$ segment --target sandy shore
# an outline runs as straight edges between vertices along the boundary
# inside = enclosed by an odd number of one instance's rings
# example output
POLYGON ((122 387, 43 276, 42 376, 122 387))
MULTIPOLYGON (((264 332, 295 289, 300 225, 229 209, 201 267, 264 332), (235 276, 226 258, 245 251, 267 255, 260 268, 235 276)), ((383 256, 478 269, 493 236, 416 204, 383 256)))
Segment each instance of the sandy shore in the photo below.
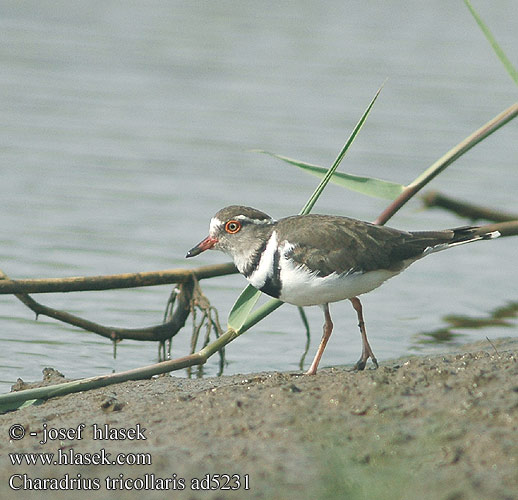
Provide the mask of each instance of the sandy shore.
MULTIPOLYGON (((313 378, 296 373, 261 373, 195 380, 166 376, 146 381, 130 382, 58 398, 0 416, 1 498, 28 498, 42 496, 41 488, 47 487, 43 497, 104 499, 108 498, 265 499, 416 499, 517 499, 518 491, 518 340, 502 339, 491 345, 487 342, 465 346, 461 353, 430 357, 410 357, 383 363, 379 369, 356 373, 344 368, 324 368, 313 378), (12 453, 55 454, 51 456, 32 455, 39 463, 28 466, 21 455, 22 465, 12 465, 12 453), (9 439, 10 428, 17 438, 24 431, 24 439, 9 439), (51 460, 51 465, 41 465, 41 458, 51 460), (40 488, 32 493, 27 488, 40 488)), ((48 371, 43 383, 55 383, 64 380, 57 372, 48 371)))

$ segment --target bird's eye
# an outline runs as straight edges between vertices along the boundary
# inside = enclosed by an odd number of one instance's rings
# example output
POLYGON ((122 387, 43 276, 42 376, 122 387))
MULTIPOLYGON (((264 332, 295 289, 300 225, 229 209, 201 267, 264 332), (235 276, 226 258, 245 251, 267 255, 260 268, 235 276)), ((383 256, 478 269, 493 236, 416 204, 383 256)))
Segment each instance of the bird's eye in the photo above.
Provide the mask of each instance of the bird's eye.
POLYGON ((225 231, 230 234, 233 234, 238 232, 241 228, 241 224, 239 221, 235 220, 231 220, 226 223, 225 227, 225 231))

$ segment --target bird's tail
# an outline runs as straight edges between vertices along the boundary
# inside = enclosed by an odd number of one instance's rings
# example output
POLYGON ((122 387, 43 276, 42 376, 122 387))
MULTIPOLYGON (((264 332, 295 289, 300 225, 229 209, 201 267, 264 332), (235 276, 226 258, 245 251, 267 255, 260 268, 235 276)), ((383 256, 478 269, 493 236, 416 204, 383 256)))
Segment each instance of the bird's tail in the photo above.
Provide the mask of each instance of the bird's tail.
POLYGON ((448 246, 454 246, 475 241, 482 240, 494 239, 500 237, 501 233, 497 230, 487 230, 490 229, 486 226, 466 226, 468 227, 463 227, 452 229, 453 233, 453 237, 451 241, 448 246))
POLYGON ((440 241, 427 247, 423 252, 423 256, 428 254, 437 252, 448 248, 476 241, 494 239, 500 237, 501 235, 500 231, 491 229, 491 226, 464 226, 462 227, 454 228, 450 230, 437 232, 437 234, 442 233, 443 239, 446 232, 449 237, 447 241, 440 241))

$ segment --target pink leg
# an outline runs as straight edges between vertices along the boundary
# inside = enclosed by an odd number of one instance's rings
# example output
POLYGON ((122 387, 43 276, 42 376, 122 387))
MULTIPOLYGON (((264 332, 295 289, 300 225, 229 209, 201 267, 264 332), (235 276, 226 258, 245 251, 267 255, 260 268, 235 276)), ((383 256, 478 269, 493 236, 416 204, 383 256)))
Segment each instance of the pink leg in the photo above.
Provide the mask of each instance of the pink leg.
POLYGON ((308 375, 312 375, 316 374, 319 363, 332 332, 333 328, 333 324, 330 315, 329 308, 328 304, 324 304, 323 307, 324 311, 325 321, 323 328, 323 335, 321 341, 314 359, 310 367, 306 373, 308 375))
POLYGON ((353 307, 357 313, 358 321, 359 321, 358 326, 359 326, 362 339, 362 353, 360 358, 353 368, 356 370, 364 370, 367 361, 370 357, 372 361, 376 368, 378 368, 378 363, 370 346, 368 341, 367 336, 362 310, 362 306, 360 300, 356 297, 349 299, 352 303, 353 307))

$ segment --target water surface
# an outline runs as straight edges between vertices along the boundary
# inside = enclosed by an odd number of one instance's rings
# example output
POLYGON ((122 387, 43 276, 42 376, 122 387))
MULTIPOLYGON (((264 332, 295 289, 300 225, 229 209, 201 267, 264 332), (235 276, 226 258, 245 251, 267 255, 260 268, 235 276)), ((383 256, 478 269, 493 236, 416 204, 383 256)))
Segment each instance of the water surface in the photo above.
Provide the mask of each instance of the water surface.
MULTIPOLYGON (((389 78, 366 126, 342 165, 342 170, 406 183, 471 132, 516 101, 516 89, 461 2, 423 2, 409 9, 407 2, 348 4, 341 2, 273 2, 268 6, 255 2, 153 2, 4 2, 0 8, 0 153, 1 200, 0 205, 0 268, 12 278, 59 277, 145 271, 225 262, 223 254, 209 253, 185 262, 184 253, 205 235, 210 216, 224 205, 237 203, 253 205, 278 218, 298 212, 318 180, 248 149, 259 148, 329 166, 379 85, 389 78)), ((445 315, 487 318, 493 311, 517 300, 516 241, 510 239, 467 246, 428 258, 364 299, 369 337, 379 360, 415 351, 444 350, 456 342, 516 334, 516 320, 479 329, 453 327, 453 335, 440 344, 422 343, 435 331, 449 325, 445 315)), ((110 341, 44 317, 38 319, 12 296, 0 296, 1 382, 4 391, 18 378, 38 380, 44 367, 52 366, 73 378, 102 374, 156 362, 156 344, 122 341, 115 361, 110 341)), ((454 196, 517 213, 517 123, 512 123, 470 152, 433 183, 432 187, 454 196)), ((227 348, 227 373, 297 369, 306 339, 296 309, 286 305, 227 348)), ((44 303, 107 325, 135 327, 160 323, 171 287, 35 296, 44 303)), ((361 350, 355 315, 348 302, 331 307, 336 329, 321 365, 353 363, 361 350)), ((315 212, 343 214, 372 221, 386 204, 330 185, 315 208, 315 212)), ((518 47, 514 21, 518 16, 518 3, 509 1, 477 6, 511 59, 518 47)), ((415 199, 390 224, 406 229, 440 228, 467 224, 448 213, 423 210, 415 199)), ((224 320, 244 281, 239 275, 205 281, 202 287, 224 320)), ((318 307, 306 310, 314 333, 309 362, 320 335, 322 315, 318 307)), ((173 355, 186 354, 190 339, 190 325, 174 340, 173 355)), ((204 370, 215 375, 219 362, 214 356, 204 370)))

